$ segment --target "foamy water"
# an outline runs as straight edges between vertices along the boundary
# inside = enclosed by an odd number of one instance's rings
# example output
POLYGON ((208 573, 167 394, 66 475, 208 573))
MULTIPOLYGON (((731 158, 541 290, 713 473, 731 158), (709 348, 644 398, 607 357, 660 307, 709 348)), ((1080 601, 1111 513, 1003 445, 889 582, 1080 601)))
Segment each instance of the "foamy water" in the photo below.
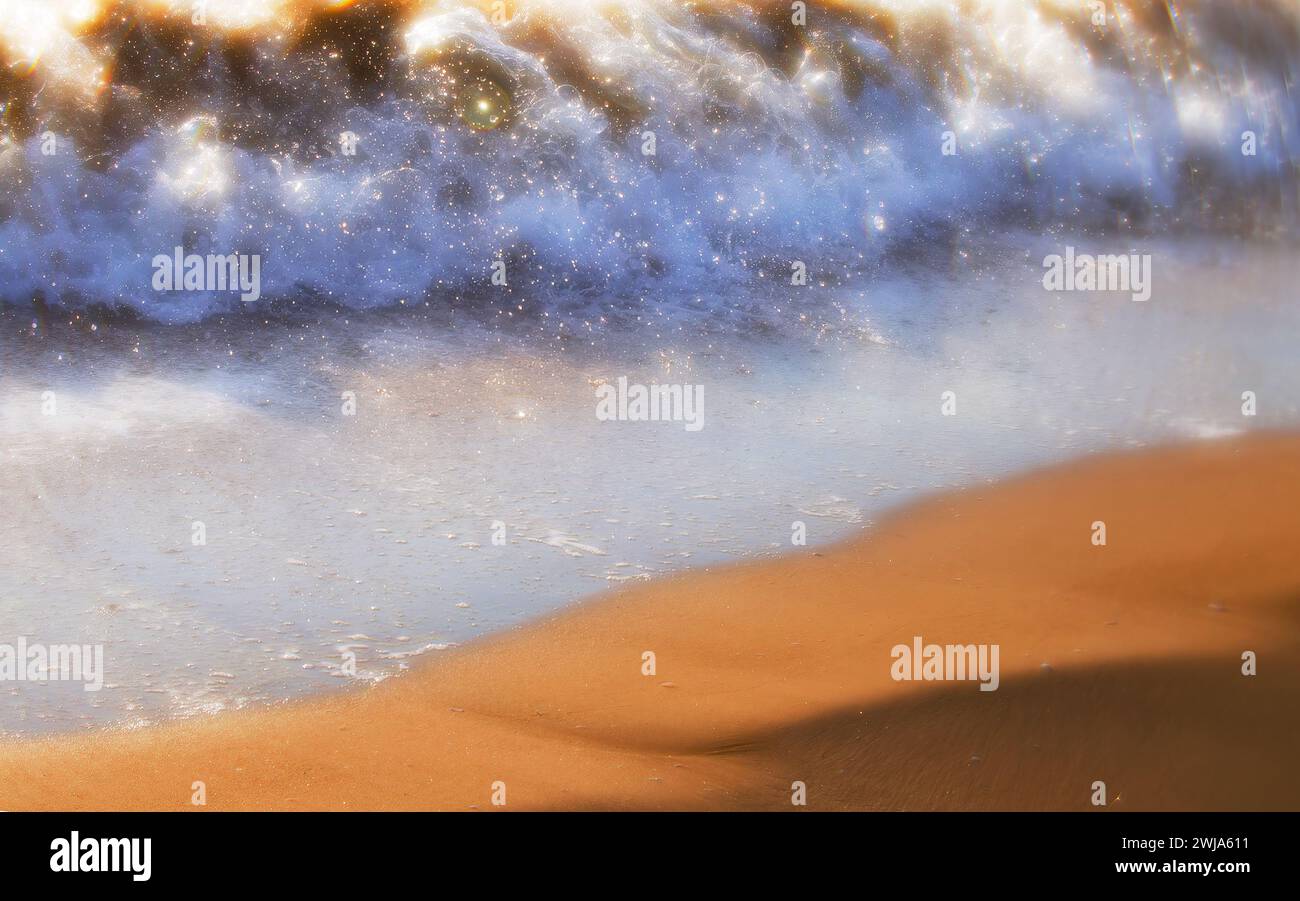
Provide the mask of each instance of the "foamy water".
POLYGON ((941 271, 930 265, 835 293, 843 323, 814 322, 781 335, 656 334, 644 327, 609 328, 591 341, 558 346, 543 327, 513 332, 472 322, 446 324, 408 311, 306 321, 219 320, 196 326, 56 324, 48 338, 36 338, 27 318, 4 317, 0 477, 0 635, 43 642, 104 644, 106 688, 93 694, 71 684, 0 684, 0 730, 27 733, 191 715, 383 679, 452 646, 532 618, 590 593, 694 567, 791 551, 794 523, 804 523, 810 548, 853 534, 902 502, 1088 452, 1225 435, 1300 422, 1295 258, 1284 252, 1221 243, 1150 246, 1160 264, 1152 299, 1044 292, 1038 259, 1052 238, 1017 241, 1023 259, 941 271), (603 422, 596 417, 596 385, 618 378, 704 385, 704 428, 690 433, 681 422, 603 422), (1258 416, 1241 415, 1244 390, 1258 395, 1258 416), (941 415, 944 391, 955 392, 956 416, 941 415), (356 415, 343 414, 345 391, 355 397, 356 415), (193 543, 195 521, 205 528, 205 544, 193 543))
POLYGON ((484 3, 209 0, 203 26, 185 0, 7 0, 0 9, 0 299, 26 307, 39 289, 49 304, 115 306, 176 323, 241 304, 230 293, 153 291, 151 261, 179 246, 196 253, 254 253, 262 259, 263 302, 311 308, 476 304, 500 316, 549 316, 556 333, 580 332, 600 316, 629 315, 651 322, 739 304, 804 262, 815 284, 846 285, 897 253, 953 244, 1006 226, 1096 228, 1139 234, 1170 228, 1238 233, 1295 228, 1297 13, 1295 3, 1108 3, 1104 22, 1081 2, 907 0, 814 4, 798 26, 787 3, 539 2, 484 3), (505 287, 490 283, 497 262, 509 271, 505 287))

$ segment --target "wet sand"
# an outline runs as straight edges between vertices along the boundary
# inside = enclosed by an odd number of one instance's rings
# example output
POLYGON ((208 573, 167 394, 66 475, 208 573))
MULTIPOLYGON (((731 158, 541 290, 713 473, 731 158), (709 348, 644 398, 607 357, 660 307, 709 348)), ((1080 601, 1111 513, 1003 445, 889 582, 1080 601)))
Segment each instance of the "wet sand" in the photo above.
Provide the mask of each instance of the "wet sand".
POLYGON ((1091 458, 987 486, 937 496, 897 512, 848 542, 829 548, 795 548, 778 560, 698 571, 608 594, 526 627, 473 643, 378 686, 300 702, 135 730, 12 742, 0 748, 0 809, 349 810, 382 809, 791 809, 791 784, 805 782, 808 809, 1091 809, 1094 781, 1106 782, 1109 809, 1300 809, 1300 435, 1270 434, 1091 458), (983 693, 974 682, 893 681, 890 648, 920 635, 926 642, 1000 645, 1000 687, 983 693), (1244 651, 1257 654, 1258 676, 1241 674, 1244 651), (1091 525, 1106 521, 1107 546, 1093 546, 1091 525), (194 782, 205 783, 207 807, 191 805, 194 782), (505 807, 493 806, 494 782, 505 784, 505 807), (655 653, 655 675, 641 673, 646 651, 655 653))

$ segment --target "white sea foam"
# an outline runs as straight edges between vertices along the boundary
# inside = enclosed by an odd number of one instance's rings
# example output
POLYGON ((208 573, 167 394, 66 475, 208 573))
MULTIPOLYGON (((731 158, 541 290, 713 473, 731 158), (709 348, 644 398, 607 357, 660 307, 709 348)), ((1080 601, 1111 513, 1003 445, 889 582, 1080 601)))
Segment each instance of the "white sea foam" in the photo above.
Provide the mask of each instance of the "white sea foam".
POLYGON ((533 304, 559 313, 592 296, 673 308, 729 299, 719 286, 788 279, 791 259, 807 262, 814 279, 838 278, 892 249, 997 226, 997 221, 1135 226, 1163 216, 1214 227, 1294 212, 1260 208, 1295 169, 1297 14, 1293 4, 1180 4, 1172 15, 1144 3, 1112 3, 1107 26, 1091 25, 1087 6, 1066 0, 1029 7, 1014 1, 881 0, 813 9, 807 29, 790 29, 787 6, 722 2, 699 8, 664 0, 613 3, 523 2, 505 25, 467 2, 409 2, 394 19, 373 22, 389 53, 367 81, 349 72, 350 57, 302 37, 308 3, 255 3, 259 27, 239 32, 217 3, 192 70, 169 81, 164 62, 181 54, 168 42, 187 18, 143 19, 130 36, 110 25, 74 38, 74 14, 39 0, 8 0, 0 20, 0 53, 11 63, 35 56, 33 74, 1 81, 7 113, 0 123, 0 300, 28 305, 35 290, 67 306, 106 301, 172 322, 238 305, 222 293, 157 294, 149 289, 150 259, 182 242, 188 251, 261 254, 264 296, 358 306, 490 296, 514 312, 533 304), (458 90, 478 79, 508 89, 510 114, 495 130, 474 131, 457 114, 458 90), (255 74, 231 71, 238 40, 250 42, 255 74), (496 260, 507 263, 509 292, 485 292, 496 260), (37 121, 59 136, 60 151, 46 157, 37 121), (356 156, 344 155, 336 137, 346 131, 359 136, 356 156), (1245 130, 1257 135, 1257 156, 1240 152, 1245 130), (1207 194, 1218 199, 1212 221, 1201 214, 1207 194), (955 156, 940 152, 946 131, 954 132, 955 156), (642 153, 647 132, 655 133, 655 156, 642 153), (142 51, 154 65, 137 72, 142 51))

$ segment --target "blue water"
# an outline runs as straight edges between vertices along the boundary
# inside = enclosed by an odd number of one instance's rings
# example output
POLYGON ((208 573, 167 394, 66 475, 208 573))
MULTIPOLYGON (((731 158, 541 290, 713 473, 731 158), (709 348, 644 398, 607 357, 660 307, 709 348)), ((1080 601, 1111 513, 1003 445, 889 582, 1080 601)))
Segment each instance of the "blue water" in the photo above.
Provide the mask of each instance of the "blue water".
POLYGON ((361 3, 334 13, 312 3, 215 4, 205 27, 190 26, 188 9, 151 17, 129 2, 126 16, 79 21, 48 0, 6 0, 0 19, 0 299, 27 309, 39 289, 49 304, 121 306, 162 321, 183 322, 241 305, 232 293, 156 293, 151 261, 174 251, 258 254, 265 307, 364 308, 395 304, 488 309, 495 317, 547 316, 556 335, 571 335, 609 314, 668 319, 701 307, 742 307, 770 284, 788 284, 794 260, 806 264, 813 285, 851 285, 894 259, 1012 228, 1098 230, 1141 236, 1176 229, 1222 234, 1294 231, 1298 148, 1296 84, 1300 26, 1295 4, 1110 3, 1107 21, 1095 24, 1086 3, 904 1, 817 5, 805 26, 794 26, 788 4, 642 2, 513 4, 507 21, 469 2, 361 3), (269 18, 232 15, 236 8, 279 11, 269 18), (486 96, 494 111, 486 121, 471 106, 486 96), (342 134, 356 135, 355 155, 345 155, 342 134), (490 280, 497 262, 505 264, 506 285, 490 280))

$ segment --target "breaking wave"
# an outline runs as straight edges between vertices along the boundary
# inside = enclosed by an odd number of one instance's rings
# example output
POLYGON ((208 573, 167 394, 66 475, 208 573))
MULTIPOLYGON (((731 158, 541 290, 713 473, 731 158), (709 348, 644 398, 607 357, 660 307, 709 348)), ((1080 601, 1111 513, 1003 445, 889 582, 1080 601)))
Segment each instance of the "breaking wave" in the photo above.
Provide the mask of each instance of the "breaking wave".
POLYGON ((465 2, 461 0, 4 0, 0 14, 0 301, 29 307, 37 292, 52 306, 106 305, 164 321, 185 321, 241 306, 237 293, 154 291, 151 259, 174 251, 260 255, 263 303, 365 307, 397 304, 482 303, 515 315, 564 315, 594 299, 678 306, 721 303, 752 286, 788 283, 793 260, 805 262, 811 284, 839 282, 911 248, 942 247, 1007 228, 1291 234, 1296 222, 1299 9, 1294 2, 1083 2, 1076 0, 871 0, 857 3, 671 2, 664 0, 465 2), (493 263, 504 263, 507 285, 492 286, 493 263))

